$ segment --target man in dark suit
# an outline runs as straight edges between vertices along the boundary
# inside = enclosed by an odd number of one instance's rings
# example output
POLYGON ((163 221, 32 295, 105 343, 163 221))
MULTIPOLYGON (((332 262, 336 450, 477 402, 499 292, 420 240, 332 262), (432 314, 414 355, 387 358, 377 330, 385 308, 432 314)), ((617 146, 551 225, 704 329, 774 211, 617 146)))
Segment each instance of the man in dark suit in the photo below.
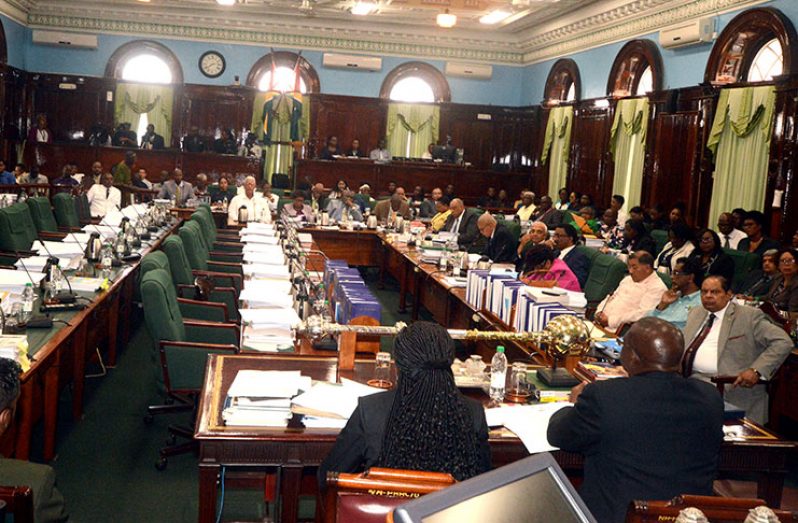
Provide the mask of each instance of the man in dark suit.
POLYGON ((580 284, 580 288, 584 289, 588 276, 590 265, 589 259, 583 254, 575 248, 578 238, 577 230, 571 224, 561 224, 556 227, 552 237, 555 248, 559 251, 558 257, 565 262, 577 278, 580 284))
POLYGON ((476 212, 472 209, 466 209, 462 200, 458 198, 454 198, 449 205, 451 213, 444 226, 443 231, 450 232, 458 234, 458 243, 460 247, 465 247, 468 251, 479 238, 479 232, 477 224, 478 218, 476 212))
POLYGON ((511 232, 502 224, 497 222, 495 218, 488 212, 479 217, 477 223, 478 229, 481 235, 488 238, 488 242, 482 254, 488 256, 493 262, 500 263, 514 263, 517 257, 517 241, 511 232))
POLYGON ((153 124, 149 124, 146 129, 146 133, 142 136, 141 145, 141 149, 160 150, 164 149, 165 145, 164 138, 160 135, 155 132, 155 128, 153 124))
POLYGON ((552 200, 548 195, 543 195, 540 200, 540 203, 533 214, 532 221, 539 221, 545 224, 549 228, 556 227, 562 223, 562 212, 554 208, 552 200))
POLYGON ((710 384, 684 378, 680 374, 684 340, 681 331, 666 321, 655 318, 644 318, 637 322, 626 335, 621 361, 629 377, 578 385, 571 392, 572 407, 566 407, 552 416, 547 432, 549 443, 564 450, 584 453, 584 481, 580 490, 583 500, 600 523, 620 523, 624 521, 629 503, 633 500, 667 500, 679 494, 711 495, 723 436, 723 401, 715 388, 710 384))

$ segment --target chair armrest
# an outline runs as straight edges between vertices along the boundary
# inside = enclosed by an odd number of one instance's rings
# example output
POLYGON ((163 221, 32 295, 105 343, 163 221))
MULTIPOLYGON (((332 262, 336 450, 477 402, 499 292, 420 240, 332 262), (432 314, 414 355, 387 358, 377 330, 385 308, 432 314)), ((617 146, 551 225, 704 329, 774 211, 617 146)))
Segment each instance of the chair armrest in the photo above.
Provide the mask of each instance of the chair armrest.
POLYGON ((236 274, 243 276, 243 269, 241 263, 210 260, 207 262, 208 268, 211 272, 223 273, 236 274))
POLYGON ((21 257, 25 258, 38 255, 33 251, 26 250, 12 251, 0 250, 0 256, 11 257, 16 259, 21 257))
POLYGON ((226 323, 208 322, 192 320, 186 320, 183 322, 186 329, 186 337, 188 342, 204 343, 206 342, 220 344, 226 344, 238 346, 240 342, 240 330, 239 326, 231 323, 226 323))
POLYGON ((237 346, 229 344, 218 344, 198 342, 190 342, 168 341, 162 340, 159 344, 161 363, 165 387, 168 393, 195 393, 201 390, 209 354, 227 353, 234 354, 238 352, 237 346))
POLYGON ((52 240, 59 241, 63 240, 66 236, 66 232, 50 232, 42 231, 38 233, 39 238, 46 240, 52 240))
POLYGON ((216 251, 209 251, 209 261, 219 262, 224 263, 239 263, 243 262, 243 253, 224 252, 216 251))
POLYGON ((79 227, 58 226, 58 230, 62 232, 67 233, 71 232, 76 233, 80 232, 83 230, 79 227))
MULTIPOLYGON (((725 385, 732 384, 737 380, 737 376, 730 376, 726 375, 724 376, 715 376, 710 378, 710 381, 715 384, 722 397, 724 395, 725 385)), ((768 385, 770 382, 760 378, 756 384, 761 384, 768 385)))
POLYGON ((225 241, 217 241, 213 242, 212 249, 213 247, 214 251, 220 253, 218 254, 229 253, 240 254, 243 248, 244 243, 225 241))
POLYGON ((178 298, 177 301, 182 315, 187 318, 206 321, 219 322, 229 322, 229 317, 226 303, 221 303, 183 298, 178 298))
POLYGON ((195 276, 206 276, 212 279, 214 283, 217 287, 232 287, 235 291, 237 296, 243 286, 243 276, 240 274, 224 272, 206 271, 193 270, 192 273, 195 276))

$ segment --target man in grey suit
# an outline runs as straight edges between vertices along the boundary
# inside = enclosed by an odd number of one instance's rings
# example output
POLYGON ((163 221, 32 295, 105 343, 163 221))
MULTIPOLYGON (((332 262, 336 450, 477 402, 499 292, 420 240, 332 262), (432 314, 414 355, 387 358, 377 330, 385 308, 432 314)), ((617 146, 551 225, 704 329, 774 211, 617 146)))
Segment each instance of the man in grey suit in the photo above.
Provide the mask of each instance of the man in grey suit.
POLYGON ((159 193, 158 198, 163 199, 175 200, 176 207, 185 207, 188 200, 194 197, 193 187, 190 183, 183 180, 183 173, 181 169, 174 169, 172 179, 165 181, 162 185, 159 193))
POLYGON ((729 282, 721 276, 708 276, 701 286, 701 306, 690 311, 684 331, 685 339, 689 341, 683 360, 683 375, 707 381, 714 376, 731 376, 736 378, 733 384, 727 385, 724 397, 728 402, 745 410, 747 417, 759 423, 767 422, 768 400, 766 387, 759 380, 770 380, 793 348, 793 343, 785 331, 774 323, 759 309, 738 305, 732 301, 732 294, 729 282))

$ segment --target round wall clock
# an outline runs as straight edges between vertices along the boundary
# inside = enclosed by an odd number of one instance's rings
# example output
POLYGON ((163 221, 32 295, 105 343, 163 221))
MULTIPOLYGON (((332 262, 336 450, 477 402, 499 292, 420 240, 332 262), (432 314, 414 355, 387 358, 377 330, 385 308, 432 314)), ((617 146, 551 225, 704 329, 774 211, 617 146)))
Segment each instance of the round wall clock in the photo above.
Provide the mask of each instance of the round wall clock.
POLYGON ((216 51, 207 51, 199 58, 199 70, 207 77, 212 78, 216 78, 220 76, 224 73, 226 66, 225 60, 222 54, 216 51))

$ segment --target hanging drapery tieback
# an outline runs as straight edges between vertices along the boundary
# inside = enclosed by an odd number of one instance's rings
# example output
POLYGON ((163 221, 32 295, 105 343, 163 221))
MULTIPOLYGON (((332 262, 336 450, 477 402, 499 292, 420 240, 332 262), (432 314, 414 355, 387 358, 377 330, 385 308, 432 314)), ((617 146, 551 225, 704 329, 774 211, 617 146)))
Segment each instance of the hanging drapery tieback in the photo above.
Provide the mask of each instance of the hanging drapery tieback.
POLYGON ((157 95, 153 101, 148 103, 142 107, 133 101, 130 96, 130 92, 125 92, 125 104, 134 112, 140 114, 148 113, 152 111, 160 101, 161 99, 160 95, 157 95))

